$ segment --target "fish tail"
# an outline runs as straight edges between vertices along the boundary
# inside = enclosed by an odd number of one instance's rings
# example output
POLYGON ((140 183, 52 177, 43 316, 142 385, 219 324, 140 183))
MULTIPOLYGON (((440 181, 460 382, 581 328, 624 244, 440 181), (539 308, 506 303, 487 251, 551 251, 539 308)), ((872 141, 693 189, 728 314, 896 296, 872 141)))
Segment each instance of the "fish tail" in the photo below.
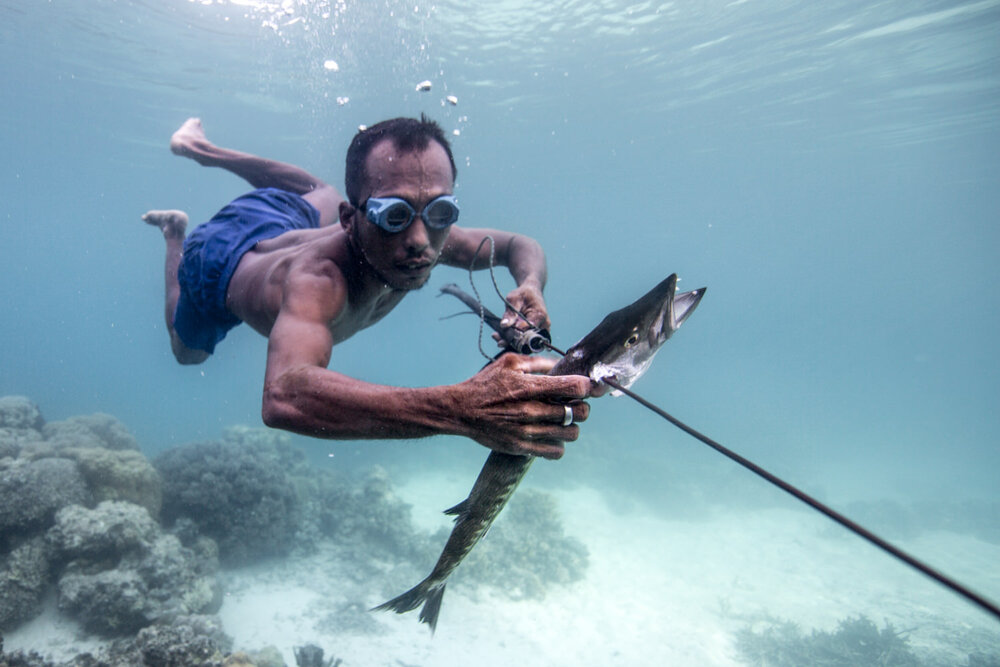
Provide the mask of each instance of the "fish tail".
POLYGON ((400 595, 386 602, 371 609, 371 611, 394 611, 400 614, 412 611, 422 604, 419 620, 429 625, 433 634, 436 627, 437 621, 445 588, 445 582, 436 583, 429 580, 424 580, 420 584, 400 595))
POLYGON ((443 583, 438 586, 432 588, 429 592, 426 600, 419 616, 419 620, 429 625, 432 633, 436 631, 436 626, 445 588, 445 584, 443 583))

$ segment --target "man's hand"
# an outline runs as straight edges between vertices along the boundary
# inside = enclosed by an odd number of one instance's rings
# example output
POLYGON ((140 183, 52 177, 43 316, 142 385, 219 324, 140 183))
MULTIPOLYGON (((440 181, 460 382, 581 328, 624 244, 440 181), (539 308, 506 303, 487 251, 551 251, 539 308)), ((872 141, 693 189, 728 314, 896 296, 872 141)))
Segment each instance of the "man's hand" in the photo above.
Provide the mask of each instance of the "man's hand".
MULTIPOLYGON (((541 290, 532 285, 524 284, 509 292, 507 296, 508 303, 526 316, 527 320, 521 317, 510 307, 506 309, 500 323, 501 327, 512 327, 518 330, 523 331, 532 328, 549 330, 551 325, 541 290)), ((497 341, 499 347, 505 347, 506 344, 498 333, 494 333, 492 337, 497 341)))
POLYGON ((582 400, 589 395, 591 384, 588 378, 573 375, 551 376, 534 375, 549 371, 556 362, 549 358, 506 354, 459 386, 458 417, 467 427, 469 436, 488 448, 510 454, 538 456, 556 460, 564 454, 564 442, 577 440, 580 428, 574 424, 563 426, 567 405, 571 409, 574 423, 585 421, 589 415, 589 405, 582 400))

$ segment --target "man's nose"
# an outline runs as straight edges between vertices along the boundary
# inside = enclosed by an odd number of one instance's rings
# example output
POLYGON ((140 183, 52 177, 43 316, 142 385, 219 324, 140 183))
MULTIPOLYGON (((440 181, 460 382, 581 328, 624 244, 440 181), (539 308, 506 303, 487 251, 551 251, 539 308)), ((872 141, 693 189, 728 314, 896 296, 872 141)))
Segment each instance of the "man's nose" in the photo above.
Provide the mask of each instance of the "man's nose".
POLYGON ((405 234, 404 241, 404 245, 408 253, 414 255, 422 253, 430 244, 430 240, 427 228, 421 216, 417 215, 409 226, 402 232, 405 234))

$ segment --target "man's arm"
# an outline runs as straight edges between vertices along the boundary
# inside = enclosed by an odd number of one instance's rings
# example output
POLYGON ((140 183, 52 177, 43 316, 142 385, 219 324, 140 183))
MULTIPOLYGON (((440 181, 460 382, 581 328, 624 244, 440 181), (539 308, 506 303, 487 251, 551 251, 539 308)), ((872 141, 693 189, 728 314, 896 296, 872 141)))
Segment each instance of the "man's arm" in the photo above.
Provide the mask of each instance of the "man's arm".
POLYGON ((544 251, 536 241, 529 237, 501 230, 453 227, 441 254, 441 261, 448 265, 463 268, 485 269, 489 267, 490 255, 489 243, 484 244, 477 254, 477 249, 487 236, 492 237, 495 245, 494 261, 497 265, 507 267, 518 287, 507 295, 507 300, 527 317, 528 322, 518 319, 509 307, 502 318, 502 326, 515 326, 521 330, 532 326, 548 330, 551 325, 542 293, 548 278, 544 251))
POLYGON ((565 403, 572 403, 574 421, 584 421, 589 413, 589 406, 581 401, 589 394, 590 380, 577 376, 546 377, 534 374, 549 370, 554 362, 549 359, 507 355, 460 384, 425 388, 403 388, 372 384, 327 369, 334 339, 326 323, 336 321, 343 311, 347 299, 341 276, 299 275, 289 281, 282 309, 270 334, 262 411, 266 425, 318 437, 334 439, 414 438, 440 434, 465 435, 490 448, 507 453, 557 458, 563 455, 563 443, 578 438, 578 426, 562 426, 565 403))

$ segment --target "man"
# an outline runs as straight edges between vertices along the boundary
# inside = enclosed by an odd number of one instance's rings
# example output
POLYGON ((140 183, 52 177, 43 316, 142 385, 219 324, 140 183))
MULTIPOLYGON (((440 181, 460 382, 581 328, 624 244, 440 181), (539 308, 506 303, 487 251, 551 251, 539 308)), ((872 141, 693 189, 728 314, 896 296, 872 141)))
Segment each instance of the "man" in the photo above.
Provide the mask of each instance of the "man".
MULTIPOLYGON (((465 435, 494 450, 556 459, 562 456, 565 442, 578 438, 578 423, 589 416, 590 379, 580 376, 543 377, 553 360, 508 354, 464 382, 451 386, 403 388, 370 384, 328 369, 333 346, 381 320, 409 292, 425 285, 435 264, 483 268, 488 256, 475 254, 487 234, 496 240, 496 263, 507 267, 518 285, 507 298, 534 326, 550 327, 542 292, 546 279, 545 253, 533 239, 499 230, 461 228, 455 224, 459 210, 452 194, 456 170, 449 143, 437 123, 422 119, 394 118, 357 133, 347 153, 346 202, 336 189, 294 166, 215 146, 208 140, 198 119, 188 119, 171 138, 171 151, 208 166, 225 168, 259 189, 235 200, 185 238, 188 217, 181 211, 149 211, 142 219, 161 230, 166 241, 166 320, 174 354, 181 364, 203 363, 228 330, 242 321, 269 338, 261 414, 266 425, 317 437, 337 439, 414 438, 440 434, 465 435)), ((530 326, 509 310, 504 316, 504 325, 530 326)))

